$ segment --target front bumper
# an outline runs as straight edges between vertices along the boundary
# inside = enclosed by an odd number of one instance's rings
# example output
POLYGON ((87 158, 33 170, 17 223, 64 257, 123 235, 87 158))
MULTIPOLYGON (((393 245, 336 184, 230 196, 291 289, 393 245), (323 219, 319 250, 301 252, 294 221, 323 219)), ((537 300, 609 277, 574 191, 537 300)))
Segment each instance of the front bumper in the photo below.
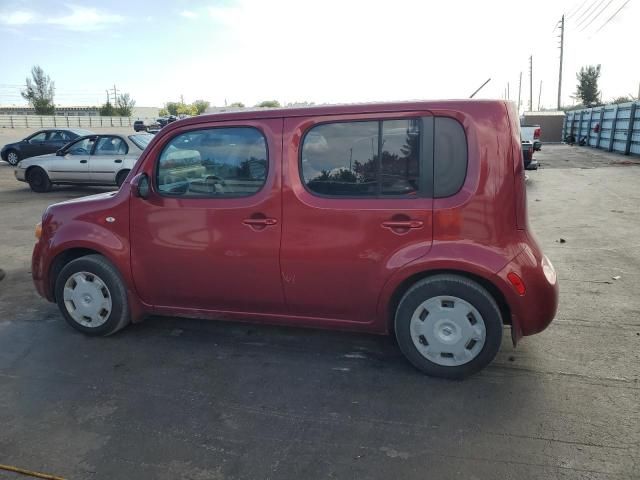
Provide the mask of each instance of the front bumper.
POLYGON ((539 252, 535 252, 528 246, 497 274, 505 287, 504 292, 511 311, 512 331, 513 344, 516 345, 519 339, 523 336, 533 335, 542 331, 551 323, 557 311, 559 295, 559 287, 555 270, 548 258, 539 252), (512 272, 519 276, 522 280, 526 288, 523 295, 518 294, 507 277, 512 272))
POLYGON ((35 287, 39 295, 51 302, 52 302, 54 298, 50 283, 48 280, 48 264, 45 264, 45 259, 49 257, 46 254, 47 244, 40 240, 36 242, 32 255, 32 279, 35 287))

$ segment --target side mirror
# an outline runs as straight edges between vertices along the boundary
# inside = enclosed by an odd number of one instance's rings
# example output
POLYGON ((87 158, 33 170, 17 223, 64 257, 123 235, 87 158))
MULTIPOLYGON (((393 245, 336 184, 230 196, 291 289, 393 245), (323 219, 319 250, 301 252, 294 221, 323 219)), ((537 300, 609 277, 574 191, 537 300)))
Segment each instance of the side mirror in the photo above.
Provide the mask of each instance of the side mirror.
POLYGON ((136 197, 144 199, 148 198, 150 191, 150 183, 148 175, 145 173, 139 173, 131 182, 132 194, 136 197))
POLYGON ((63 150, 64 149, 60 149, 56 151, 56 156, 64 156, 65 154, 63 150))

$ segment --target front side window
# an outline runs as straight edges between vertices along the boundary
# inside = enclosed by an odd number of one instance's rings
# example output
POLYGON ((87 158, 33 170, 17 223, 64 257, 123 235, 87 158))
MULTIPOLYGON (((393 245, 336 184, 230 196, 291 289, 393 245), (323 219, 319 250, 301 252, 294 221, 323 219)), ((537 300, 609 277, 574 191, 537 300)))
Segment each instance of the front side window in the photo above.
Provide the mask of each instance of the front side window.
POLYGON ((33 136, 29 139, 29 143, 40 143, 45 141, 47 136, 47 132, 40 132, 33 136))
POLYGON ((303 179, 308 188, 314 193, 331 196, 373 197, 386 196, 412 196, 418 194, 420 163, 420 118, 407 120, 394 120, 332 123, 319 125, 313 128, 305 135, 301 152, 301 166, 303 179))
POLYGON ((90 155, 95 139, 94 137, 90 137, 79 140, 72 144, 67 148, 66 153, 72 155, 90 155))
POLYGON ((94 155, 124 155, 128 152, 128 148, 124 140, 118 137, 100 137, 97 143, 95 150, 94 155))
POLYGON ((260 131, 251 127, 234 127, 204 129, 181 134, 171 139, 161 153, 157 168, 157 183, 160 194, 187 197, 241 197, 253 195, 262 188, 267 178, 268 158, 266 139, 260 131))

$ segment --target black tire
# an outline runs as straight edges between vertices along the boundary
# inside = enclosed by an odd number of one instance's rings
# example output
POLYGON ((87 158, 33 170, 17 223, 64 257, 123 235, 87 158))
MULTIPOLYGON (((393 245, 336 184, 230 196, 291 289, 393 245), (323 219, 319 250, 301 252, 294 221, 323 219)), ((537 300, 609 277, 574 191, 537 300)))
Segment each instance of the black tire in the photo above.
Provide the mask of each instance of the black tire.
POLYGON ((75 329, 90 336, 108 336, 125 327, 130 321, 130 313, 127 296, 127 291, 123 280, 116 268, 107 259, 100 255, 94 254, 75 259, 63 267, 55 281, 55 297, 59 308, 66 321, 75 329), (64 299, 64 289, 67 282, 73 275, 80 272, 86 272, 95 276, 106 285, 111 303, 111 310, 104 322, 98 326, 94 327, 85 326, 79 323, 70 314, 64 299))
POLYGON ((46 172, 42 168, 38 167, 33 167, 28 170, 27 175, 27 181, 32 191, 39 193, 44 193, 49 192, 52 188, 52 184, 46 172))
POLYGON ((6 153, 6 160, 8 164, 12 166, 16 166, 19 162, 21 159, 19 152, 14 149, 9 149, 6 153))
POLYGON ((430 376, 451 379, 462 379, 479 371, 491 362, 495 357, 501 345, 503 326, 502 316, 499 308, 491 294, 483 287, 477 283, 465 277, 451 274, 439 274, 416 282, 404 295, 397 308, 395 318, 395 333, 400 349, 409 361, 420 370, 430 376), (479 312, 485 325, 486 332, 485 343, 479 353, 472 359, 466 363, 455 366, 445 366, 432 362, 418 350, 412 339, 410 326, 413 314, 424 301, 437 296, 455 296, 467 302, 479 312))
POLYGON ((123 170, 119 172, 118 173, 116 177, 116 185, 120 188, 129 174, 130 170, 123 170))

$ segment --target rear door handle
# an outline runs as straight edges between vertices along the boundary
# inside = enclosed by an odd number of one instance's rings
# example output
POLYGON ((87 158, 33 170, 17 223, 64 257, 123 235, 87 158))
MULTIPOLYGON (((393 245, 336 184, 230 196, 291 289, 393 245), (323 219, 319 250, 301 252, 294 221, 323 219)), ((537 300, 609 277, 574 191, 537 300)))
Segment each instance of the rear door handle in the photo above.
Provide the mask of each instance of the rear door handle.
POLYGON ((118 163, 122 163, 122 159, 117 159, 113 162, 118 163))
POLYGON ((273 218, 248 218, 242 221, 244 224, 250 226, 255 226, 260 227, 276 225, 278 223, 277 219, 273 218))
POLYGON ((423 222, 418 220, 408 220, 406 221, 386 221, 382 223, 382 227, 390 229, 417 229, 423 227, 423 222))
POLYGON ((82 164, 86 164, 88 162, 85 158, 85 160, 80 160, 81 165, 82 164))

